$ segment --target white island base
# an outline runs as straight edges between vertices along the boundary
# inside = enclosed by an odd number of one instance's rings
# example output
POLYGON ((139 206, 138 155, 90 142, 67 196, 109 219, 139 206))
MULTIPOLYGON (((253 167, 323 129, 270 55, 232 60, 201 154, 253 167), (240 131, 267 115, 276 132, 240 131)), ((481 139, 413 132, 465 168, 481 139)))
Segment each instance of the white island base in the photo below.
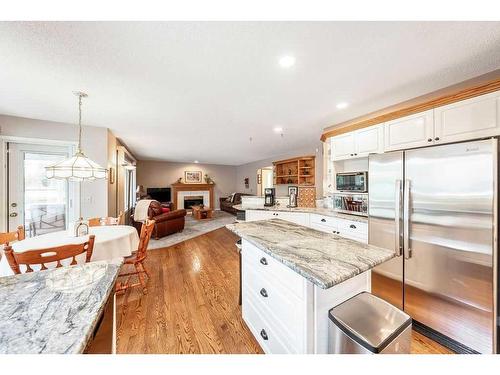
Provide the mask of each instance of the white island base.
POLYGON ((323 289, 272 257, 243 238, 242 243, 242 312, 244 320, 264 351, 269 354, 290 353, 310 354, 314 353, 323 354, 328 353, 328 311, 333 307, 361 292, 371 290, 371 275, 370 271, 359 274, 328 289, 323 289))

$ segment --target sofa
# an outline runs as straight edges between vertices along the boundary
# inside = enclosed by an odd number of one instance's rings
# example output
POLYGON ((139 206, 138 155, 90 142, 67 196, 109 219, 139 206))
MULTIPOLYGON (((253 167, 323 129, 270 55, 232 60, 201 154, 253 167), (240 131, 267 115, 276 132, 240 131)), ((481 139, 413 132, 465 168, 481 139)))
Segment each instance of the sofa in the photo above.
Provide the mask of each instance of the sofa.
MULTIPOLYGON (((158 239, 177 232, 182 232, 185 224, 186 209, 173 210, 165 205, 163 205, 157 201, 152 201, 148 209, 148 218, 151 220, 155 220, 155 226, 152 234, 153 238, 158 239)), ((132 220, 132 224, 140 234, 142 223, 132 220)))
POLYGON ((220 210, 225 211, 234 215, 236 215, 237 211, 233 206, 241 204, 241 197, 244 196, 251 196, 252 194, 239 193, 235 193, 234 195, 227 197, 223 197, 219 198, 220 204, 220 210))

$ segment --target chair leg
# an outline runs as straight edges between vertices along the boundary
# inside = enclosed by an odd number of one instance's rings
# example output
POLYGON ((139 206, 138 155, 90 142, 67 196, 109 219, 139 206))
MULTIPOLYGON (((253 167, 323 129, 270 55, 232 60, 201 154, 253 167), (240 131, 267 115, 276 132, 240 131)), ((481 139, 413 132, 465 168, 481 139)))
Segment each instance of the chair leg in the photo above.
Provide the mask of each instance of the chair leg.
POLYGON ((137 275, 139 279, 141 285, 143 289, 143 293, 146 294, 147 294, 146 281, 143 270, 141 269, 142 265, 139 263, 140 264, 136 264, 135 267, 137 271, 137 275))
POLYGON ((149 271, 146 269, 143 263, 140 264, 143 271, 147 276, 149 280, 150 277, 151 278, 149 271))

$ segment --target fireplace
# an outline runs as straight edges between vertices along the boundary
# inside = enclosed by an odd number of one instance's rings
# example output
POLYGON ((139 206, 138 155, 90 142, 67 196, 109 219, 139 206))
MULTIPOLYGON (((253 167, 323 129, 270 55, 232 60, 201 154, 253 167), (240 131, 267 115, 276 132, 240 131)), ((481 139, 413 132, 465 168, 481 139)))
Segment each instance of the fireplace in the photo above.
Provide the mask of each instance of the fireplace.
POLYGON ((179 209, 185 208, 192 207, 193 204, 202 204, 207 207, 214 208, 214 188, 215 184, 195 184, 173 183, 172 186, 172 195, 174 206, 179 209), (194 202, 190 199, 197 198, 198 200, 194 202), (203 201, 198 201, 201 199, 203 201))
POLYGON ((188 196, 184 196, 184 208, 186 209, 190 209, 193 207, 191 206, 199 205, 203 205, 204 203, 204 197, 201 195, 192 195, 188 196))

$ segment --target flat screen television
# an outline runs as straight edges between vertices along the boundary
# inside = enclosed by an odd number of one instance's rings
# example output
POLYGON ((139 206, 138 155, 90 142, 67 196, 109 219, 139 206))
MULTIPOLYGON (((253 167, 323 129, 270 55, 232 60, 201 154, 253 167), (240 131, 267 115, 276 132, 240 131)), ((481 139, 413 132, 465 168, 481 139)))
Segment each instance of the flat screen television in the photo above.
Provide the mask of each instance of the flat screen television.
POLYGON ((165 187, 167 188, 147 188, 147 193, 151 198, 160 202, 171 202, 171 188, 165 187))

